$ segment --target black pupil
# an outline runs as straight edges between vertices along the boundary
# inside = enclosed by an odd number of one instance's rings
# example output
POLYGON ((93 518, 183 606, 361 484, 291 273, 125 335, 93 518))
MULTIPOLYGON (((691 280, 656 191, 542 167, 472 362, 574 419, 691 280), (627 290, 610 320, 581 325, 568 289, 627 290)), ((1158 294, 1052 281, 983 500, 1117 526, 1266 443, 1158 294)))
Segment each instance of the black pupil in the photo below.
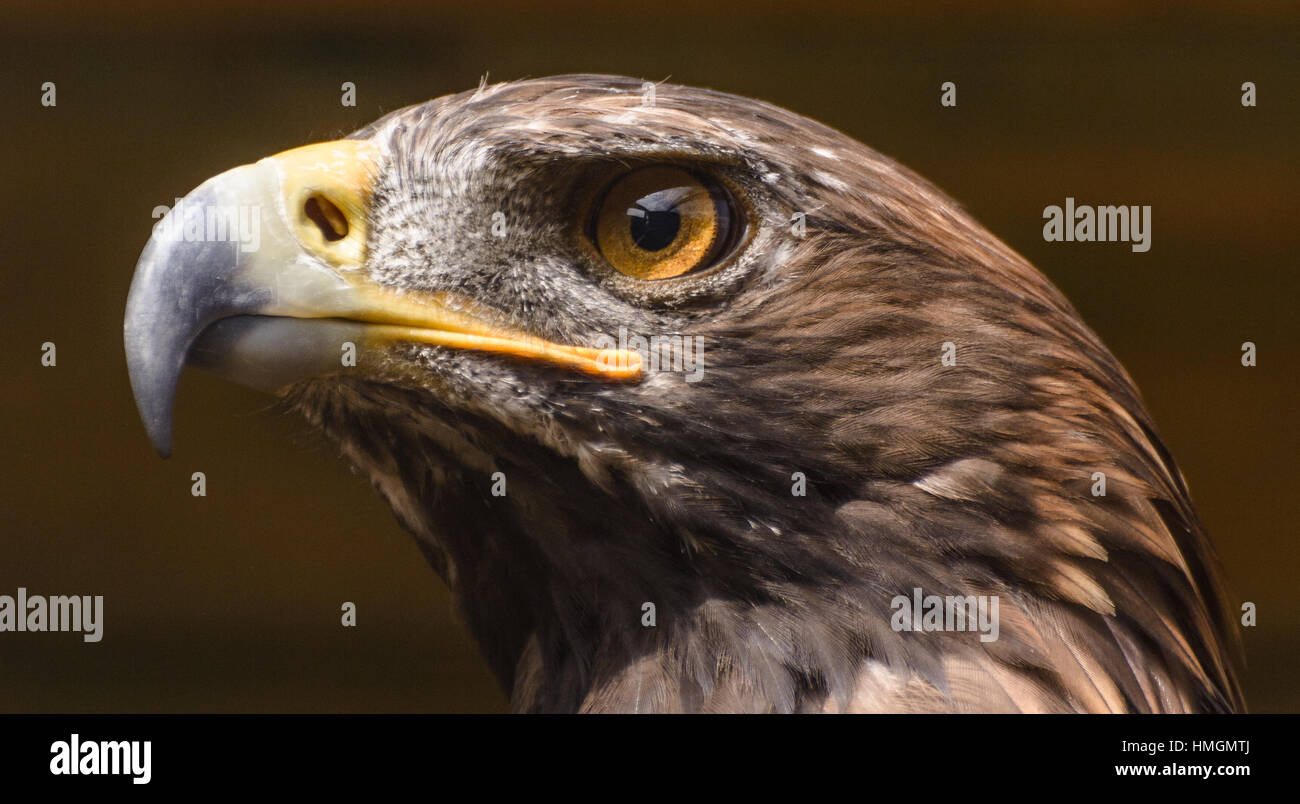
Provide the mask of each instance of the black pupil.
POLYGON ((677 198, 679 192, 668 190, 645 196, 636 202, 635 206, 627 210, 631 236, 637 247, 651 252, 662 250, 675 241, 680 228, 680 215, 677 209, 677 198))

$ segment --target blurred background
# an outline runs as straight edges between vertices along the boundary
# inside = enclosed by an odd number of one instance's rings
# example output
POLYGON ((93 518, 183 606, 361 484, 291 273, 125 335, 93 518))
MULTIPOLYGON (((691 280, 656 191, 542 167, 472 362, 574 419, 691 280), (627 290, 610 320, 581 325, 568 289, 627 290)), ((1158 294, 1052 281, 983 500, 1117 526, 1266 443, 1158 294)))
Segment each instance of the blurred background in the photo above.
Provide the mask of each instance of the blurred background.
POLYGON ((185 374, 178 395, 175 453, 165 462, 152 453, 130 395, 122 344, 122 313, 133 267, 152 229, 151 213, 220 171, 297 145, 339 137, 392 109, 493 81, 588 70, 700 85, 765 99, 841 129, 929 177, 1060 286, 1137 380, 1218 547, 1238 599, 1258 605, 1258 626, 1245 629, 1247 698, 1254 712, 1299 711, 1300 617, 1300 452, 1296 426, 1299 271, 1300 8, 1294 4, 1087 2, 1038 11, 990 0, 974 15, 950 3, 665 2, 628 4, 495 2, 465 9, 437 2, 227 0, 194 8, 137 0, 101 4, 6 1, 0 40, 0 383, 0 593, 105 595, 104 641, 86 645, 77 634, 0 634, 0 712, 505 711, 506 703, 453 611, 445 589, 369 485, 302 423, 271 410, 268 398, 197 372, 185 374), (1152 205, 1152 251, 1136 255, 1124 244, 1044 243, 1042 209, 1069 196, 1083 203, 1152 205), (358 627, 340 627, 341 602, 357 603, 358 627), (958 107, 941 108, 939 86, 957 84, 958 107), (1241 343, 1258 345, 1258 367, 1241 367, 1241 343), (57 344, 57 367, 41 367, 41 343, 57 344), (207 497, 189 495, 194 471, 207 475, 207 497), (41 84, 57 85, 57 107, 41 107, 41 84), (1245 80, 1257 85, 1257 108, 1239 103, 1245 80), (339 105, 344 81, 356 84, 356 108, 339 105))

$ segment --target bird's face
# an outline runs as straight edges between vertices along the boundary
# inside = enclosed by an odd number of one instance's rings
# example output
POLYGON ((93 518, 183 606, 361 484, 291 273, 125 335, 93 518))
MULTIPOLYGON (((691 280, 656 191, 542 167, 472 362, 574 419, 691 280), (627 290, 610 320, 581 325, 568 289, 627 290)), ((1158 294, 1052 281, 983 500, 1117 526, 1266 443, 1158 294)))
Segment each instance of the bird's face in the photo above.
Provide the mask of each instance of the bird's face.
MULTIPOLYGON (((127 309, 126 340, 134 390, 156 447, 169 451, 172 394, 185 361, 268 391, 319 400, 333 389, 403 389, 431 395, 433 404, 485 418, 570 451, 596 434, 630 428, 649 438, 646 423, 726 427, 720 416, 769 404, 779 419, 807 391, 784 382, 792 339, 832 356, 827 337, 889 323, 896 289, 940 279, 896 258, 929 247, 919 230, 925 223, 956 234, 940 262, 955 263, 1006 251, 970 237, 978 229, 925 183, 851 139, 773 106, 688 87, 649 87, 631 79, 583 76, 488 87, 398 111, 344 140, 299 148, 222 174, 199 187, 164 220, 142 256, 127 309), (834 309, 846 283, 883 301, 853 304, 854 321, 834 309), (867 250, 852 275, 835 271, 835 257, 867 250), (244 218, 253 217, 256 243, 234 241, 244 218)), ((837 377, 855 377, 874 370, 872 355, 862 362, 822 360, 837 377)), ((1033 283, 1024 292, 1054 298, 1033 283)))
POLYGON ((489 89, 397 113, 371 127, 386 164, 371 187, 365 272, 368 282, 414 297, 451 300, 457 309, 524 342, 540 341, 537 353, 393 341, 373 367, 415 379, 452 407, 491 418, 531 439, 544 432, 585 441, 588 432, 619 429, 619 417, 630 408, 689 407, 692 387, 704 374, 707 344, 681 340, 737 304, 756 277, 778 274, 785 227, 771 224, 783 211, 744 160, 739 143, 700 130, 701 97, 681 100, 696 117, 659 106, 642 107, 641 84, 583 82, 489 89), (567 404, 586 408, 581 423, 556 413, 567 404), (607 410, 594 403, 602 399, 619 410, 607 410), (681 131, 660 124, 673 119, 681 131))
POLYGON ((790 225, 798 170, 770 158, 779 151, 741 116, 718 123, 718 106, 730 97, 696 90, 662 88, 649 104, 640 81, 580 78, 487 88, 396 112, 346 140, 299 148, 228 172, 201 185, 161 224, 142 257, 128 307, 126 338, 135 391, 155 445, 169 450, 171 396, 183 361, 276 393, 321 378, 395 385, 428 392, 450 407, 488 416, 511 428, 533 432, 566 395, 613 398, 635 406, 691 407, 691 384, 704 376, 707 342, 680 339, 743 308, 748 290, 778 283, 797 240, 790 225), (257 242, 236 242, 237 222, 252 216, 257 242))

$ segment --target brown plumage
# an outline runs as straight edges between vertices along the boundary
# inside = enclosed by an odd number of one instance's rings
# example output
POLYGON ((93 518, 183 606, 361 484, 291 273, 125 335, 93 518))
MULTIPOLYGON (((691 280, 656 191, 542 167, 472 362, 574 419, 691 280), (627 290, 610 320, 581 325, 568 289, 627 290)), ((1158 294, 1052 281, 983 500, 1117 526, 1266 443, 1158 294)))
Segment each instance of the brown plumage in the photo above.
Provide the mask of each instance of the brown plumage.
MULTIPOLYGON (((641 81, 605 76, 568 76, 488 86, 396 112, 352 136, 378 144, 382 156, 366 210, 365 278, 407 293, 453 293, 503 325, 555 343, 591 346, 620 331, 701 337, 705 370, 697 383, 670 371, 620 383, 528 359, 429 344, 388 343, 358 372, 318 372, 277 388, 287 403, 339 443, 345 456, 368 474, 447 583, 517 711, 1234 711, 1244 707, 1235 675, 1236 636, 1214 555, 1180 474, 1124 370, 1051 283, 927 182, 845 135, 768 104, 699 89, 659 84, 649 104, 641 81), (615 272, 590 243, 586 210, 601 187, 642 165, 677 165, 731 188, 748 230, 717 263, 677 278, 642 281, 615 272), (999 638, 983 642, 971 631, 900 631, 891 626, 891 600, 919 588, 927 594, 998 597, 999 638), (510 226, 503 236, 488 235, 495 212, 510 226), (508 484, 505 497, 490 492, 498 471, 508 484), (1105 474, 1106 496, 1093 496, 1095 473, 1105 474), (806 479, 806 495, 791 493, 796 472, 806 479), (642 624, 646 602, 655 604, 656 623, 642 624)), ((209 348, 248 308, 232 306, 201 320, 198 352, 209 348)))

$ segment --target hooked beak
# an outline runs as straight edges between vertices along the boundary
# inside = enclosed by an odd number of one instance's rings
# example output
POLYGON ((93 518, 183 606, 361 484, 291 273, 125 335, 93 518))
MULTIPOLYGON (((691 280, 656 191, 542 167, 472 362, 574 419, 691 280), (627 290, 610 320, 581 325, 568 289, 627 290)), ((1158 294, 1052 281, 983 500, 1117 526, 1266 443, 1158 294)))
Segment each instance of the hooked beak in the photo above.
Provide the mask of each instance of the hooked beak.
POLYGON ((614 381, 640 377, 640 358, 635 352, 596 349, 553 343, 494 322, 490 313, 471 300, 444 293, 406 292, 372 282, 364 271, 371 186, 382 164, 378 148, 368 140, 341 140, 297 148, 218 175, 196 188, 158 223, 137 264, 126 306, 124 338, 132 389, 151 441, 162 456, 170 455, 173 403, 179 376, 188 362, 237 382, 274 392, 302 379, 347 371, 362 364, 365 350, 400 342, 419 342, 452 348, 494 352, 570 368, 614 381))

